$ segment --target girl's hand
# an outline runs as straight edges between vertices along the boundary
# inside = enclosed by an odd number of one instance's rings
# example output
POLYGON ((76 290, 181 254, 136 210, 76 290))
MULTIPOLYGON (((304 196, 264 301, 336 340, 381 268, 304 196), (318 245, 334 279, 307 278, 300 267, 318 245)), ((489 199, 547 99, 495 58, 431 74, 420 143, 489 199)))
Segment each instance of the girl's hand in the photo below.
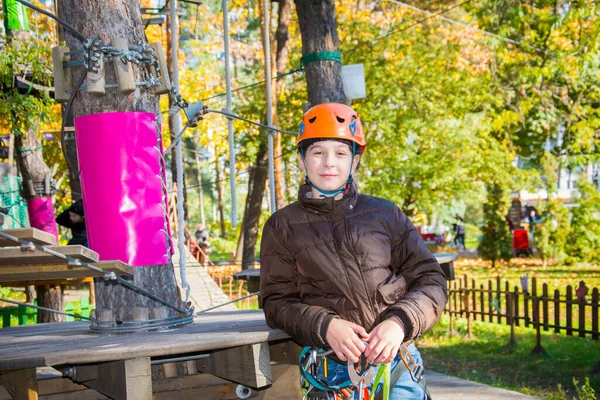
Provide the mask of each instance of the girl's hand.
POLYGON ((349 359, 356 364, 359 360, 361 355, 365 350, 366 345, 362 342, 369 336, 363 327, 342 319, 334 318, 328 327, 325 339, 336 355, 342 361, 346 361, 349 359))
POLYGON ((398 350, 404 339, 404 330, 398 323, 391 319, 387 319, 382 322, 373 329, 368 336, 367 340, 368 344, 364 353, 365 358, 369 363, 380 364, 391 362, 396 357, 398 350))

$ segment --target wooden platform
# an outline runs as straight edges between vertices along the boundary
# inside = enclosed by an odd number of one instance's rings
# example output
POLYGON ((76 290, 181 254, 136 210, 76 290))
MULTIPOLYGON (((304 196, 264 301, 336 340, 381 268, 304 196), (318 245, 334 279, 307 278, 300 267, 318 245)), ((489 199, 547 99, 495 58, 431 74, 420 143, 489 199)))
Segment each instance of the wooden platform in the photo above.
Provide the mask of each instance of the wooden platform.
MULTIPOLYGON (((15 237, 19 239, 30 241, 36 244, 43 245, 55 245, 57 244, 55 236, 50 233, 46 232, 33 228, 21 228, 17 229, 3 229, 2 232, 15 237)), ((0 247, 5 247, 18 246, 18 244, 4 238, 0 237, 0 247)))
MULTIPOLYGON (((0 284, 7 286, 23 285, 39 283, 60 282, 69 280, 96 277, 102 277, 104 273, 97 272, 83 266, 69 265, 63 259, 36 249, 22 249, 19 244, 0 237, 0 284)), ((2 230, 2 232, 22 240, 38 244, 63 255, 97 266, 107 272, 112 272, 120 276, 129 276, 133 274, 133 267, 118 261, 105 261, 99 262, 99 255, 90 249, 81 245, 57 246, 55 238, 52 234, 33 228, 2 230)))
MULTIPOLYGON (((71 377, 74 383, 94 389, 110 398, 149 400, 153 398, 152 389, 169 387, 169 381, 151 382, 150 364, 168 357, 197 357, 198 361, 193 361, 196 375, 176 378, 185 381, 189 390, 194 381, 200 391, 189 397, 172 393, 179 400, 198 398, 208 399, 237 398, 233 397, 221 397, 225 390, 234 395, 238 383, 262 392, 258 398, 273 399, 297 398, 298 377, 293 373, 298 367, 283 375, 295 382, 280 383, 280 390, 287 391, 291 396, 274 395, 274 381, 282 369, 271 364, 287 360, 290 367, 297 355, 287 351, 289 337, 281 331, 270 328, 266 325, 262 311, 210 312, 197 318, 194 324, 179 329, 119 335, 103 335, 90 333, 87 322, 76 322, 29 325, 0 329, 0 376, 2 383, 16 400, 35 398, 26 396, 27 391, 17 392, 22 387, 37 391, 36 368, 51 366, 71 377), (272 397, 263 395, 271 389, 272 397)), ((82 398, 78 396, 61 398, 82 398)))
MULTIPOLYGON (((65 264, 56 264, 54 265, 28 265, 6 266, 0 265, 0 285, 5 286, 21 286, 43 281, 43 283, 58 282, 66 281, 70 279, 78 279, 92 277, 101 277, 105 275, 82 266, 76 266, 72 267, 65 264)), ((133 275, 133 267, 118 261, 103 261, 101 262, 91 262, 91 265, 101 268, 106 272, 113 272, 119 276, 129 276, 133 275)))

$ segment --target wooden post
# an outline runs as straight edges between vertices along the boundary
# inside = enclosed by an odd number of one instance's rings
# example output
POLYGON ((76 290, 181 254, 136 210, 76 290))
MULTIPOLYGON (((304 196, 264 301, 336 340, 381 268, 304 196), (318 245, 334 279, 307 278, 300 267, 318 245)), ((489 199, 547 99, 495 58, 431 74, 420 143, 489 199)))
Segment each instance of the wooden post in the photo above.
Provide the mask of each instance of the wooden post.
POLYGON ((0 377, 2 384, 12 397, 15 400, 38 400, 38 383, 36 375, 36 368, 28 368, 30 369, 25 369, 0 372, 0 377))
POLYGON ((535 296, 532 296, 533 307, 532 311, 533 317, 533 322, 535 326, 536 332, 536 345, 529 354, 547 354, 546 350, 542 347, 541 342, 541 331, 540 316, 539 301, 539 297, 535 296))
POLYGON ((492 285, 492 281, 488 279, 488 322, 493 322, 493 309, 492 302, 493 296, 492 285))
POLYGON ((544 331, 548 331, 549 329, 549 320, 548 299, 548 286, 545 282, 542 286, 542 296, 543 318, 543 327, 544 331))
POLYGON ((555 289, 554 293, 554 297, 553 301, 554 305, 554 330, 556 333, 560 333, 561 328, 560 313, 560 293, 558 289, 555 289))
MULTIPOLYGON (((456 289, 452 288, 451 287, 449 294, 448 308, 449 320, 449 330, 448 335, 451 336, 455 336, 458 334, 457 333, 454 328, 454 313, 453 298, 455 290, 456 289)), ((451 282, 450 285, 454 287, 455 282, 451 282)))
POLYGON ((501 293, 501 280, 499 276, 497 276, 496 279, 496 299, 498 299, 498 309, 497 322, 499 325, 502 321, 501 304, 500 305, 501 293))
POLYGON ((573 293, 571 285, 567 286, 566 295, 566 333, 569 337, 573 335, 572 322, 572 315, 573 297, 573 293))
POLYGON ((594 288, 592 292, 591 300, 592 326, 592 340, 599 340, 600 336, 599 325, 599 293, 598 288, 594 288))
POLYGON ((119 400, 152 400, 152 384, 150 362, 149 356, 140 358, 114 361, 98 364, 75 366, 67 369, 63 373, 75 382, 97 391, 112 399, 119 400))
POLYGON ((585 337, 586 335, 586 320, 585 316, 586 312, 586 308, 587 302, 585 298, 584 297, 582 298, 578 298, 578 336, 581 337, 585 337))
POLYGON ((525 327, 529 327, 530 323, 531 323, 529 310, 530 298, 531 297, 529 293, 528 292, 524 292, 523 296, 524 300, 524 325, 525 327))
POLYGON ((483 323, 485 319, 484 300, 484 285, 482 284, 480 284, 480 294, 479 292, 480 298, 479 302, 480 308, 480 319, 483 323))
POLYGON ((207 373, 254 388, 261 388, 269 385, 273 383, 270 361, 269 346, 267 342, 262 343, 237 347, 218 351, 211 353, 210 358, 197 360, 198 371, 207 373))
POLYGON ((514 286, 513 294, 514 306, 514 320, 515 326, 519 326, 520 322, 519 321, 520 310, 519 295, 519 290, 518 286, 514 286))
POLYGON ((475 281, 473 278, 471 281, 472 301, 472 308, 471 308, 473 316, 473 319, 476 320, 477 316, 477 311, 476 290, 476 286, 475 281))
POLYGON ((515 301, 515 294, 508 291, 506 293, 506 299, 507 305, 506 303, 507 313, 507 321, 510 326, 510 339, 507 345, 508 348, 512 348, 516 346, 517 342, 516 343, 515 324, 515 308, 518 306, 515 301))
POLYGON ((470 297, 468 291, 468 289, 465 289, 465 293, 462 297, 463 302, 465 309, 467 320, 467 333, 465 337, 464 336, 464 340, 472 340, 476 338, 473 334, 472 329, 472 315, 470 303, 470 297))

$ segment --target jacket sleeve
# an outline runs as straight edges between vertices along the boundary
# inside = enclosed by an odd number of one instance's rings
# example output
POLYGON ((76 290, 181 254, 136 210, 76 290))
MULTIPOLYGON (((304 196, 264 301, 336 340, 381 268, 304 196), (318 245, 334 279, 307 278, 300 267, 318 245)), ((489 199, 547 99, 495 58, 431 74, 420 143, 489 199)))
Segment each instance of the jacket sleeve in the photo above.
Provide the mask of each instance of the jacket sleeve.
POLYGON ((407 285, 407 291, 390 309, 391 314, 399 319, 403 326, 405 333, 405 340, 411 340, 420 336, 434 325, 439 319, 447 301, 447 286, 444 274, 437 261, 426 247, 419 233, 409 219, 398 208, 394 206, 394 243, 392 249, 392 265, 396 273, 405 278, 407 285))
POLYGON ((286 247, 282 240, 282 236, 274 228, 270 219, 263 228, 260 257, 260 289, 261 301, 267 323, 270 327, 280 329, 289 335, 296 342, 301 345, 322 347, 327 345, 325 341, 325 335, 329 324, 336 314, 323 307, 310 305, 302 303, 301 294, 299 287, 294 256, 286 247))

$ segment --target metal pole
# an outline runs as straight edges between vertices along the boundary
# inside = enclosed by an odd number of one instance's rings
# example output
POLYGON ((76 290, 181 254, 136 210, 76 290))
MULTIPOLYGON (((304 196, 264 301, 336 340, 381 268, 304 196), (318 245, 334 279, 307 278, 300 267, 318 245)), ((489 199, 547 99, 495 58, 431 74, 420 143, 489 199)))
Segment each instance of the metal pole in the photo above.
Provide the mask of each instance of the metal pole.
MULTIPOLYGON (((190 292, 190 288, 186 278, 186 257, 185 234, 184 195, 183 190, 184 186, 183 165, 182 141, 178 140, 175 149, 176 166, 177 170, 176 178, 177 208, 177 245, 179 253, 179 264, 182 287, 186 289, 186 293, 185 302, 187 302, 190 292)), ((171 78, 173 86, 178 94, 180 92, 178 65, 178 24, 176 12, 177 0, 170 0, 170 24, 171 36, 172 74, 171 78)), ((170 135, 177 135, 181 130, 181 115, 179 111, 171 115, 173 132, 170 135)))
MULTIPOLYGON (((234 137, 233 122, 233 118, 228 118, 228 135, 230 164, 230 178, 231 196, 232 218, 232 227, 237 227, 237 202, 235 176, 235 158, 236 160, 234 137)), ((226 107, 228 113, 232 113, 232 95, 230 69, 230 49, 228 29, 228 0, 222 0, 224 35, 224 48, 225 52, 224 56, 225 60, 226 90, 226 97, 227 103, 226 107)))
MULTIPOLYGON (((264 43, 265 65, 265 75, 267 114, 267 124, 269 128, 273 128, 272 113, 272 84, 271 65, 270 42, 270 29, 269 6, 269 0, 263 0, 264 16, 264 43)), ((271 212, 276 212, 276 195, 274 169, 274 138, 275 132, 271 129, 267 129, 268 139, 268 158, 270 198, 271 212)))

